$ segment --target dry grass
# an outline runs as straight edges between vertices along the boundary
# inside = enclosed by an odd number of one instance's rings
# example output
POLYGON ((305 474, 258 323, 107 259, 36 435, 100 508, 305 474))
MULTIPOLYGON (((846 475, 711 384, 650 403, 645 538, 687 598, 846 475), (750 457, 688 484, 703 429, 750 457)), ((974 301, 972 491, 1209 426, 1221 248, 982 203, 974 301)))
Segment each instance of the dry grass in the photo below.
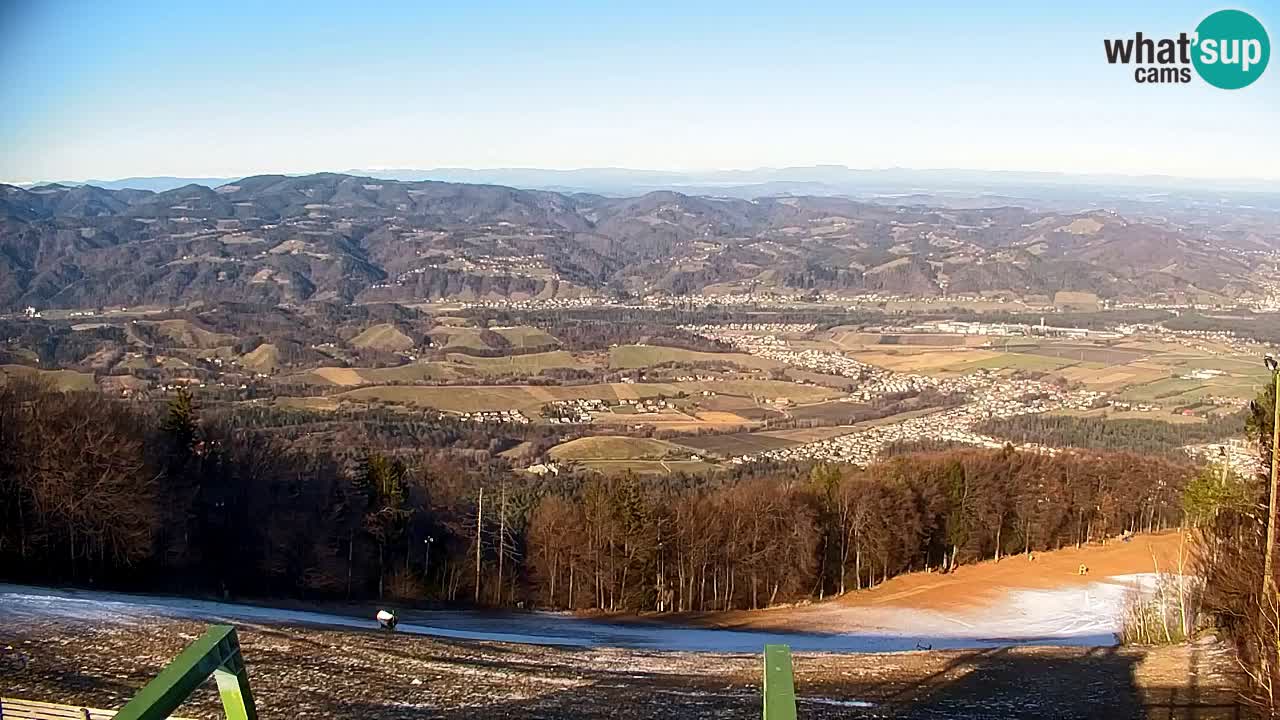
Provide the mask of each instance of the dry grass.
POLYGON ((1000 357, 1000 353, 982 349, 942 350, 923 350, 914 347, 897 351, 883 350, 876 352, 861 352, 853 355, 860 361, 899 372, 920 373, 945 371, 958 372, 970 367, 984 366, 1000 357))
POLYGON ((43 370, 20 365, 0 365, 0 383, 3 383, 8 376, 29 378, 36 378, 49 383, 57 390, 66 391, 96 389, 95 380, 93 374, 64 370, 43 370))
POLYGON ((550 449, 548 453, 553 459, 562 461, 577 460, 628 459, 626 460, 663 458, 673 454, 688 454, 684 450, 671 443, 653 439, 623 436, 591 436, 568 441, 550 449))
POLYGON ((1119 636, 1122 643, 1128 645, 1161 645, 1182 643, 1189 639, 1196 626, 1200 592, 1199 583, 1193 578, 1167 573, 1159 576, 1156 587, 1149 592, 1138 589, 1132 590, 1124 608, 1119 636))
POLYGON ((402 352, 413 348, 415 344, 412 338, 402 332, 392 324, 379 324, 370 327, 354 337, 348 342, 353 346, 368 349, 374 349, 392 352, 402 352))
POLYGON ((280 359, 279 349, 276 345, 264 343, 241 357, 241 363, 246 367, 260 373, 268 374, 278 367, 280 359))
POLYGON ((340 386, 354 386, 366 383, 366 381, 357 370, 349 368, 327 367, 322 367, 315 370, 310 373, 332 384, 340 386))

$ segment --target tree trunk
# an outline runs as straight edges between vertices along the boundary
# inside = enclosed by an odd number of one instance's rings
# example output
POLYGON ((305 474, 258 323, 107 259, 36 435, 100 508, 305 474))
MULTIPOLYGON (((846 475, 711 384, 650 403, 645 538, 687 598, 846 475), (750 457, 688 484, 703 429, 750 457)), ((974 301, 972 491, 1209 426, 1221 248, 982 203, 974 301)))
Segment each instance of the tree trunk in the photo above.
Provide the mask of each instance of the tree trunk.
POLYGON ((860 545, 855 547, 855 589, 860 590, 862 589, 861 573, 861 560, 862 554, 860 545))
POLYGON ((479 493, 476 521, 475 552, 475 577, 474 604, 479 605, 481 594, 481 563, 482 559, 481 550, 481 537, 484 490, 481 486, 479 493))
POLYGON ((559 553, 557 552, 554 557, 550 585, 550 605, 554 608, 556 605, 556 582, 558 575, 558 571, 559 553))
MULTIPOLYGON (((825 584, 828 549, 828 534, 824 532, 820 558, 821 562, 818 577, 818 593, 820 602, 825 598, 825 584)), ((843 574, 844 570, 842 561, 841 569, 842 583, 843 585, 843 574)), ((843 594, 843 587, 841 591, 843 594)))
POLYGON ((501 487, 500 518, 500 528, 498 542, 498 572, 496 594, 497 605, 502 606, 502 594, 503 590, 505 547, 506 542, 505 529, 506 499, 505 486, 505 482, 501 487))

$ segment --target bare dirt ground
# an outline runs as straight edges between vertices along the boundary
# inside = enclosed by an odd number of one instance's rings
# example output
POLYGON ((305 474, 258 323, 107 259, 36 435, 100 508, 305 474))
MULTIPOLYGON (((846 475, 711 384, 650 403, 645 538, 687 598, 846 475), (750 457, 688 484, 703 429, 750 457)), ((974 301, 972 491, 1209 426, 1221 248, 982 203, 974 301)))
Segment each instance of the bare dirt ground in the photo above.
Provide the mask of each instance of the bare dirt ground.
POLYGON ((855 609, 887 607, 944 612, 963 615, 983 611, 1008 592, 1019 590, 1053 590, 1083 586, 1113 577, 1147 573, 1177 571, 1180 553, 1189 564, 1191 544, 1180 531, 1139 535, 1127 542, 1115 540, 1108 543, 1035 554, 1033 560, 1022 554, 961 567, 948 574, 919 572, 896 577, 869 590, 847 593, 828 602, 764 610, 704 614, 686 619, 701 626, 800 632, 845 632, 858 623, 860 615, 847 611, 855 609), (1081 563, 1088 567, 1088 575, 1078 574, 1081 563))
MULTIPOLYGON (((758 718, 760 660, 757 656, 652 652, 621 649, 566 649, 484 642, 460 642, 378 632, 246 625, 239 632, 262 718, 613 718, 758 718)), ((1231 663, 1224 649, 1214 643, 1157 649, 1020 648, 855 655, 797 654, 795 662, 800 715, 805 718, 1247 718, 1229 687, 1231 663)), ((204 628, 198 623, 164 620, 148 625, 95 627, 51 623, 0 633, 0 695, 117 708, 204 628)), ((180 710, 184 717, 221 717, 212 682, 180 710)))

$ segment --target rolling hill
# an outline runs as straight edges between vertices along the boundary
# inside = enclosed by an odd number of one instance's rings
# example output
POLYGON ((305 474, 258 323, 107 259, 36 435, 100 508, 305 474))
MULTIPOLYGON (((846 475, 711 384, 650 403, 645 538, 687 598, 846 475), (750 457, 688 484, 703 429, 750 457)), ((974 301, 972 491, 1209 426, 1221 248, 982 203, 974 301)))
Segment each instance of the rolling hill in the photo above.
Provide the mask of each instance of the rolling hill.
POLYGON ((964 209, 862 202, 838 197, 778 196, 747 199, 688 195, 664 189, 628 199, 433 181, 399 181, 325 173, 304 176, 258 175, 213 188, 193 183, 159 192, 78 185, 0 186, 0 308, 77 308, 232 303, 276 304, 378 302, 537 300, 619 292, 689 294, 705 291, 871 292, 925 297, 960 292, 1050 296, 1059 291, 1094 293, 1103 299, 1265 294, 1257 256, 1280 245, 1276 228, 1236 227, 1229 218, 1208 217, 1192 222, 1124 217, 1108 210, 1066 214, 1015 207, 964 209))

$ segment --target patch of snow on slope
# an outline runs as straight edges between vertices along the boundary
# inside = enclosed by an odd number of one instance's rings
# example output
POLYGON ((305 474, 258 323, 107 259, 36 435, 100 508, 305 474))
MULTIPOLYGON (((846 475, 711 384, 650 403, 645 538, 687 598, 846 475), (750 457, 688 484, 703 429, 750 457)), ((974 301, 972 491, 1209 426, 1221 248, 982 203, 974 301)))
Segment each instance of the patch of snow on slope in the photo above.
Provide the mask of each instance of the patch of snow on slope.
MULTIPOLYGON (((911 650, 997 647, 1020 644, 1092 646, 1115 644, 1124 602, 1131 591, 1153 586, 1154 575, 1117 576, 1076 588, 1012 591, 990 606, 958 614, 889 607, 847 608, 850 631, 838 633, 799 633, 693 628, 656 624, 616 624, 553 613, 532 613, 491 615, 463 612, 407 613, 397 632, 455 639, 579 647, 616 647, 671 651, 756 653, 768 643, 787 643, 795 652, 886 652, 911 650)), ((281 625, 312 625, 359 629, 377 628, 372 618, 168 597, 48 589, 0 584, 0 627, 48 619, 98 624, 143 622, 154 617, 182 618, 213 622, 246 622, 281 625)))

